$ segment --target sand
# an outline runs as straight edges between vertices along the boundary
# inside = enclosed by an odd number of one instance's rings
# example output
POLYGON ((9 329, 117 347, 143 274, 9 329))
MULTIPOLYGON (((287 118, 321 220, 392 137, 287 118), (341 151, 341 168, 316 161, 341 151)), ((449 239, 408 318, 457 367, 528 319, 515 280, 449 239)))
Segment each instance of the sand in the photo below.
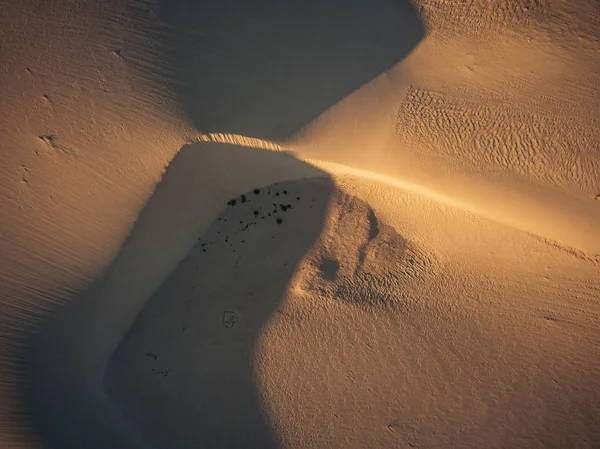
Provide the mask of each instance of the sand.
POLYGON ((0 447, 197 448, 600 447, 600 202, 599 10, 596 1, 446 1, 442 0, 321 2, 61 1, 48 1, 0 2, 1 173, 0 178, 0 447))

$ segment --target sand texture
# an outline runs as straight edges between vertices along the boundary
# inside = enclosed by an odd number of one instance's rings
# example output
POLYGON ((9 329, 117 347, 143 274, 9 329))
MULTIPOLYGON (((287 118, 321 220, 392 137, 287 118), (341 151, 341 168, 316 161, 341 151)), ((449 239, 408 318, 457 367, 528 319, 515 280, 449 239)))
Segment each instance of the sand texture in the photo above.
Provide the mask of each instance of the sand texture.
POLYGON ((333 448, 600 448, 600 6, 596 0, 286 0, 56 0, 0 1, 0 447, 69 449, 192 448, 310 449, 333 448))

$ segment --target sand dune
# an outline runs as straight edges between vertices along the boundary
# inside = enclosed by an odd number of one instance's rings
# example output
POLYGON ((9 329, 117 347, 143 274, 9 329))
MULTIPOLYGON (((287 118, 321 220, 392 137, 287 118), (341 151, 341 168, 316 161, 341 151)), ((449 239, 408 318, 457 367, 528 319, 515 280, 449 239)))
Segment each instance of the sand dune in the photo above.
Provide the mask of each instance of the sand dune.
POLYGON ((423 27, 411 5, 404 1, 377 0, 369 5, 361 1, 329 0, 325 2, 284 2, 271 0, 250 4, 242 0, 195 2, 186 0, 158 1, 158 13, 167 29, 168 41, 180 98, 197 128, 204 132, 230 133, 271 140, 289 137, 346 96, 402 60, 423 37, 423 27))
POLYGON ((0 252, 0 447, 210 447, 311 448, 334 447, 600 447, 600 331, 600 209, 596 200, 600 193, 598 4, 594 1, 391 1, 266 2, 162 0, 119 2, 0 2, 1 98, 0 252))
POLYGON ((593 318, 597 312, 597 264, 506 227, 483 221, 474 213, 462 212, 407 192, 399 197, 397 188, 346 176, 338 179, 334 190, 306 192, 309 186, 290 182, 271 186, 271 194, 247 192, 251 204, 237 203, 220 216, 161 289, 154 295, 111 360, 106 380, 108 389, 130 420, 152 440, 168 446, 245 446, 322 447, 423 445, 427 446, 454 445, 476 446, 492 441, 495 446, 593 445, 598 437, 595 413, 597 375, 577 362, 596 358, 598 341, 593 318), (312 204, 319 210, 310 244, 296 253, 299 236, 308 237, 305 218, 312 204), (284 221, 279 225, 264 213, 291 195, 292 210, 280 213, 284 221), (586 388, 586 396, 573 401, 572 390, 586 388), (269 269, 256 273, 256 260, 269 269), (239 319, 229 328, 230 311, 239 319), (580 413, 590 419, 571 420, 580 413))

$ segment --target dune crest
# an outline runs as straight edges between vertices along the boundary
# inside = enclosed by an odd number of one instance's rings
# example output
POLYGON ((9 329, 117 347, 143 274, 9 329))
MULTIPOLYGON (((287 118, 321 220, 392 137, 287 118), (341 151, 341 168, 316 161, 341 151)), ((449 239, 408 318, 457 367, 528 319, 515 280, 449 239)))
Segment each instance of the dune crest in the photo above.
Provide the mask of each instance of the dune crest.
POLYGON ((600 125, 600 10, 597 0, 288 0, 144 0, 58 1, 26 0, 0 3, 0 131, 0 419, 1 448, 261 447, 274 448, 379 447, 597 447, 600 440, 600 273, 600 125))

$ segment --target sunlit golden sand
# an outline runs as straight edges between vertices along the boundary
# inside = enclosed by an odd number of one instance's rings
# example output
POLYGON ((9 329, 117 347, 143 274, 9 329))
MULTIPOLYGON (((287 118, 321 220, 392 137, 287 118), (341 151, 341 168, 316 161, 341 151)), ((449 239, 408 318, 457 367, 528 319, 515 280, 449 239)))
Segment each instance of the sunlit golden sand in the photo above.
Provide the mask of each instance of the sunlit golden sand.
POLYGON ((4 1, 0 6, 1 99, 0 207, 0 448, 295 448, 600 447, 600 215, 600 10, 597 1, 538 0, 288 1, 277 2, 162 0, 72 2, 4 1))

